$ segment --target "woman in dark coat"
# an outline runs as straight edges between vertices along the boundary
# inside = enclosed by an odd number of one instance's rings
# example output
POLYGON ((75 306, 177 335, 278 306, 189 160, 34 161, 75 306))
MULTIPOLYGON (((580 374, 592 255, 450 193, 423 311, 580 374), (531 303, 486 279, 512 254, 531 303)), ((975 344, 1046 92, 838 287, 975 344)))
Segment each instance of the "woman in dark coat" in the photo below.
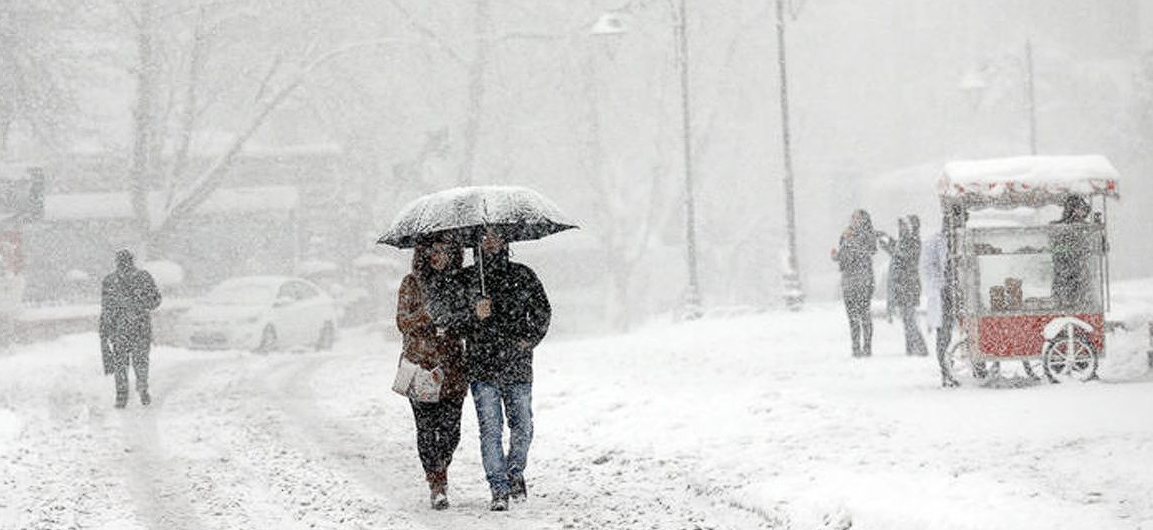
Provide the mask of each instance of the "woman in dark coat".
POLYGON ((927 348, 916 321, 916 312, 920 302, 921 286, 918 272, 921 248, 919 233, 919 220, 915 215, 907 218, 899 220, 899 237, 895 242, 890 238, 880 242, 881 247, 891 255, 889 301, 889 310, 899 314, 903 322, 907 355, 927 356, 927 348))
POLYGON ((465 294, 460 273, 463 260, 462 248, 446 243, 422 244, 416 248, 413 261, 413 272, 404 277, 398 293, 397 326, 403 336, 403 357, 427 370, 440 367, 444 373, 439 402, 426 403, 410 400, 417 430, 417 447, 430 489, 430 501, 433 509, 442 510, 449 506, 447 495, 447 470, 460 439, 460 425, 463 401, 467 391, 468 380, 463 363, 461 338, 463 333, 453 321, 466 310, 465 294))
POLYGON ((852 353, 854 357, 871 356, 872 324, 870 310, 870 305, 874 287, 874 279, 872 257, 877 249, 877 238, 868 213, 864 210, 856 210, 853 214, 850 226, 842 233, 837 248, 832 251, 832 260, 837 261, 842 277, 842 293, 849 321, 852 340, 852 353))

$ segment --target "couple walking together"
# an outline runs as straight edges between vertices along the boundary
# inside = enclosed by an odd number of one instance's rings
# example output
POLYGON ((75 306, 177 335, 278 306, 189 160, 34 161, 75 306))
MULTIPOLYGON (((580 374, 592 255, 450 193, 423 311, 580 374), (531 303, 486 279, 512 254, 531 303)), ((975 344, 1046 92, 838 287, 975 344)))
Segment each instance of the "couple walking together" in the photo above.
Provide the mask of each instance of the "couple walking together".
POLYGON ((491 511, 507 511, 510 497, 519 500, 528 497, 524 476, 533 430, 531 402, 533 350, 548 331, 552 311, 542 285, 530 267, 510 261, 508 243, 490 229, 480 239, 478 265, 463 267, 463 247, 449 242, 430 242, 416 245, 412 272, 403 279, 398 295, 397 325, 403 336, 403 357, 429 371, 439 367, 444 374, 438 402, 421 402, 410 398, 417 431, 417 448, 430 489, 430 501, 433 509, 447 509, 447 471, 460 437, 460 422, 465 394, 471 390, 478 420, 483 466, 492 494, 491 511), (507 453, 502 438, 506 416, 510 433, 507 453))

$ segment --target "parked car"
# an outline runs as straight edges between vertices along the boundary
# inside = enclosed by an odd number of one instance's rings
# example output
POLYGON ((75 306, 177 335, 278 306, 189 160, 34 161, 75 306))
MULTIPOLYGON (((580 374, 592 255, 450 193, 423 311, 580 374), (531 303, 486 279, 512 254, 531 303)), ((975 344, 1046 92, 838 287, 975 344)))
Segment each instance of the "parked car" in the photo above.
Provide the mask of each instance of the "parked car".
POLYGON ((316 285, 303 279, 284 276, 251 276, 228 279, 222 282, 193 304, 180 318, 175 327, 176 338, 180 344, 193 348, 216 349, 249 349, 260 352, 303 346, 323 350, 331 349, 336 335, 337 309, 332 298, 316 285))

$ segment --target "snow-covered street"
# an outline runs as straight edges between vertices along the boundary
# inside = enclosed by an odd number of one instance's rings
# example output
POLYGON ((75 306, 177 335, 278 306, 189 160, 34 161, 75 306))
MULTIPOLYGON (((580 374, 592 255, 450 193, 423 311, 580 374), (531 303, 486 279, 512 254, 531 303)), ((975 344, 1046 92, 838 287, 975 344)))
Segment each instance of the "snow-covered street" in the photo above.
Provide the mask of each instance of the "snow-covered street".
POLYGON ((101 377, 95 335, 82 334, 20 348, 0 360, 0 528, 638 528, 863 528, 888 529, 1153 528, 1153 381, 1145 375, 1144 336, 1114 335, 1098 382, 1013 388, 940 389, 934 358, 905 358, 898 325, 878 321, 876 355, 868 359, 850 359, 843 313, 837 304, 813 304, 801 313, 774 313, 645 328, 629 335, 577 341, 547 340, 537 353, 534 404, 536 432, 527 473, 531 498, 506 513, 489 513, 471 399, 465 402, 462 442, 450 471, 450 510, 429 511, 408 403, 388 390, 399 346, 367 332, 346 331, 331 353, 198 352, 157 346, 153 353, 153 406, 114 410, 111 379, 101 377))

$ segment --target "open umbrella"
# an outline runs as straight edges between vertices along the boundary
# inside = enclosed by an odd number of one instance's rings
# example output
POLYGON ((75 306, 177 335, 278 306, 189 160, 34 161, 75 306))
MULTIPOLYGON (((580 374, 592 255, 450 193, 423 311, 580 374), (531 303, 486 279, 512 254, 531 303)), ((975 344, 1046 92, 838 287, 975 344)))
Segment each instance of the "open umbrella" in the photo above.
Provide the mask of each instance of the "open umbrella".
POLYGON ((413 248, 419 240, 446 239, 468 244, 476 243, 485 229, 492 228, 507 242, 533 240, 575 227, 553 202, 532 189, 514 186, 474 186, 449 189, 420 197, 405 206, 378 242, 401 248, 413 248))
MULTIPOLYGON (((478 244, 485 230, 493 230, 506 242, 534 240, 569 229, 577 227, 554 203, 538 192, 528 188, 515 186, 475 186, 450 189, 420 197, 404 207, 378 242, 401 248, 413 248, 421 241, 446 240, 468 245, 478 244)), ((483 271, 483 261, 479 265, 483 271)))

